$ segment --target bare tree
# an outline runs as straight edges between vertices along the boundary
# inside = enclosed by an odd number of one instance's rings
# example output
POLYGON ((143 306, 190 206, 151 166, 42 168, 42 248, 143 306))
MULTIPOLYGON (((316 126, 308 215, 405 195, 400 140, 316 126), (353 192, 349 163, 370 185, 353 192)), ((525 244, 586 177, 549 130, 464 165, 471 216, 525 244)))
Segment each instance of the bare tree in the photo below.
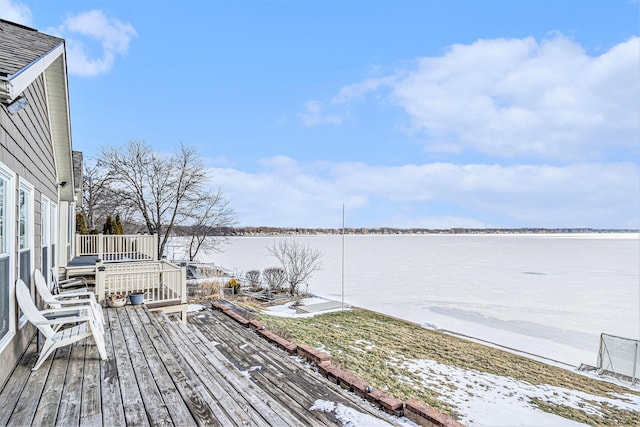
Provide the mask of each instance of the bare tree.
POLYGON ((286 275, 284 269, 277 267, 270 267, 264 269, 262 274, 265 281, 269 287, 272 292, 280 292, 286 282, 286 275))
POLYGON ((260 271, 256 270, 249 270, 245 275, 245 277, 251 289, 261 288, 260 287, 260 278, 261 274, 260 271))
POLYGON ((225 237, 215 231, 225 227, 229 227, 235 225, 235 215, 233 210, 230 206, 229 201, 225 199, 222 191, 219 188, 216 193, 205 194, 190 202, 191 206, 187 220, 190 224, 189 229, 190 233, 189 248, 189 260, 193 261, 200 250, 209 251, 218 251, 225 237))
POLYGON ((289 291, 291 295, 298 295, 300 285, 306 283, 313 273, 321 268, 321 264, 320 259, 322 255, 320 251, 296 240, 280 240, 268 249, 269 253, 280 261, 286 277, 286 282, 289 286, 289 291))
POLYGON ((86 220, 88 229, 91 230, 97 229, 99 224, 103 223, 108 215, 112 214, 111 203, 113 199, 110 189, 109 184, 111 178, 105 169, 93 161, 84 162, 83 179, 83 195, 82 212, 86 220))
POLYGON ((149 234, 158 234, 158 254, 163 255, 168 240, 176 225, 186 223, 191 216, 198 200, 203 200, 204 188, 208 178, 202 160, 193 148, 188 148, 183 145, 172 155, 162 155, 153 151, 147 143, 140 141, 130 141, 124 149, 106 147, 102 149, 102 157, 98 163, 108 171, 111 181, 110 188, 121 197, 122 203, 132 209, 138 220, 144 223, 149 234))

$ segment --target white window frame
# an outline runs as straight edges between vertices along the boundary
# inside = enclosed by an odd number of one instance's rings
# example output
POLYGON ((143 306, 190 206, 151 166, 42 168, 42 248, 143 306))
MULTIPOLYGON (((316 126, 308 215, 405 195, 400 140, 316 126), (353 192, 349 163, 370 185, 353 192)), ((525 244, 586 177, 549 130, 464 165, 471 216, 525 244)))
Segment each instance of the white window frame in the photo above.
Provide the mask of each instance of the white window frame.
POLYGON ((58 204, 51 199, 50 208, 50 217, 51 235, 50 240, 51 252, 52 260, 51 265, 56 273, 58 270, 58 266, 59 254, 55 252, 60 248, 58 237, 58 229, 59 225, 58 220, 58 204))
POLYGON ((9 327, 7 333, 2 337, 0 337, 0 353, 8 345, 16 334, 15 281, 15 253, 14 249, 15 243, 15 212, 16 206, 15 202, 16 180, 15 173, 10 169, 0 162, 0 177, 6 184, 4 213, 5 217, 3 222, 0 226, 4 228, 5 250, 0 257, 9 259, 9 281, 8 285, 9 311, 9 327))
MULTIPOLYGON (((26 225, 27 229, 25 234, 26 246, 24 249, 20 247, 20 230, 18 227, 18 246, 17 250, 18 256, 18 276, 20 278, 23 266, 19 264, 21 259, 20 253, 24 250, 29 250, 29 279, 31 277, 34 266, 35 239, 34 204, 34 187, 21 177, 19 182, 18 205, 19 205, 20 192, 25 192, 27 199, 26 225)), ((27 323, 27 319, 26 315, 22 314, 19 319, 19 323, 18 328, 20 329, 27 323)), ((17 219, 19 228, 19 222, 21 218, 20 207, 18 206, 18 214, 17 219)), ((31 279, 26 284, 32 290, 31 279)), ((31 298, 35 300, 34 295, 31 298)))
POLYGON ((73 258, 75 251, 75 202, 69 202, 67 206, 68 211, 67 214, 67 257, 67 261, 73 258))
POLYGON ((52 245, 51 238, 52 234, 51 215, 51 200, 43 194, 41 196, 41 242, 40 246, 41 252, 46 249, 46 254, 47 266, 44 265, 44 259, 41 259, 41 269, 47 283, 48 285, 51 281, 50 272, 52 267, 51 263, 52 259, 52 245))

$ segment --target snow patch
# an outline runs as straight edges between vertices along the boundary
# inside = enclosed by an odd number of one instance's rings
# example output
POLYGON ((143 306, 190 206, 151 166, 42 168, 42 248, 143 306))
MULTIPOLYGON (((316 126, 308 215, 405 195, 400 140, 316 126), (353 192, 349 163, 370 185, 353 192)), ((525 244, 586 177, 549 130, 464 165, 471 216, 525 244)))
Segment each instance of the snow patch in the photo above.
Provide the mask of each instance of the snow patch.
POLYGON ((356 348, 352 346, 356 351, 360 351, 360 352, 364 351, 362 349, 369 351, 373 350, 375 347, 375 345, 367 340, 358 339, 354 341, 354 345, 355 344, 359 346, 365 345, 361 348, 360 347, 356 348))
POLYGON ((640 411, 640 396, 629 394, 612 396, 607 398, 561 387, 546 385, 535 385, 508 377, 499 376, 474 370, 467 370, 422 359, 395 359, 388 362, 404 369, 412 376, 402 376, 402 381, 422 387, 439 390, 440 400, 452 404, 460 415, 462 423, 469 426, 480 425, 548 425, 570 426, 583 425, 556 415, 547 413, 535 407, 531 400, 535 398, 550 403, 575 408, 588 414, 601 415, 598 404, 603 404, 631 411, 640 411))
POLYGON ((198 304, 189 304, 187 308, 187 312, 195 312, 200 311, 206 308, 205 306, 198 304))
POLYGON ((240 371, 241 375, 242 375, 248 379, 251 379, 250 371, 251 372, 262 369, 262 366, 258 365, 254 366, 252 366, 246 370, 242 370, 240 371))
POLYGON ((310 408, 310 410, 320 411, 329 413, 333 413, 340 422, 342 426, 348 427, 365 426, 369 427, 384 426, 388 426, 392 424, 367 414, 363 413, 339 403, 317 399, 310 408))
MULTIPOLYGON (((280 305, 269 306, 261 312, 264 314, 281 317, 296 318, 310 318, 319 315, 338 311, 342 308, 337 308, 319 311, 311 313, 298 313, 295 308, 290 308, 294 303, 290 301, 280 305)), ((301 300, 301 305, 312 305, 327 302, 332 300, 319 297, 309 297, 301 300)), ((351 310, 349 309, 345 308, 345 310, 351 310)))

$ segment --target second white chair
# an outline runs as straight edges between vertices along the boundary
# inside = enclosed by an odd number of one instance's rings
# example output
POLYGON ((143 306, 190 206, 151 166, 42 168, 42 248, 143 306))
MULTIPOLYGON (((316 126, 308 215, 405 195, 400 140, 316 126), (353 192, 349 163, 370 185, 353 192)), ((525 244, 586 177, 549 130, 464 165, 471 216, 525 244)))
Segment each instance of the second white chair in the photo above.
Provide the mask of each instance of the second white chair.
POLYGON ((102 360, 107 360, 107 355, 103 335, 98 326, 100 322, 95 318, 90 306, 76 306, 77 315, 68 315, 68 308, 56 309, 38 310, 31 297, 28 287, 20 278, 16 283, 16 296, 20 307, 27 318, 44 336, 46 340, 35 366, 31 369, 36 370, 56 349, 73 343, 91 336, 93 337, 102 360), (48 314, 59 314, 63 316, 52 319, 44 318, 48 314), (63 329, 53 329, 58 325, 70 325, 63 329))
POLYGON ((57 295, 52 294, 40 270, 36 269, 33 274, 37 292, 45 303, 52 308, 65 308, 72 309, 76 306, 90 306, 94 313, 94 316, 98 321, 101 332, 104 332, 104 319, 101 306, 97 302, 95 296, 91 291, 85 290, 66 291, 57 295))

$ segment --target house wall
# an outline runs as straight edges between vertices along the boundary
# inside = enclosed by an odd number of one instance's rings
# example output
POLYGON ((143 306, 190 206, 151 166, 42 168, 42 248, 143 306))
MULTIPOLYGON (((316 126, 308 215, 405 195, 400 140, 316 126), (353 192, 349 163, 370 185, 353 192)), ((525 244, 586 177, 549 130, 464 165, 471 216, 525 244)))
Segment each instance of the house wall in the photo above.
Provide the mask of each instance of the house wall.
MULTIPOLYGON (((14 207, 11 218, 14 222, 13 231, 14 246, 13 281, 18 277, 18 195, 20 182, 23 180, 33 187, 32 200, 33 214, 30 219, 33 238, 32 240, 31 273, 35 268, 42 269, 41 231, 41 200, 43 194, 54 203, 58 203, 58 195, 55 162, 46 102, 47 96, 42 74, 23 93, 30 104, 14 115, 9 114, 4 106, 0 107, 0 162, 16 174, 15 186, 14 207)), ((15 335, 0 351, 0 386, 4 383, 12 368, 18 361, 36 330, 28 323, 20 325, 17 307, 15 313, 15 335)))

